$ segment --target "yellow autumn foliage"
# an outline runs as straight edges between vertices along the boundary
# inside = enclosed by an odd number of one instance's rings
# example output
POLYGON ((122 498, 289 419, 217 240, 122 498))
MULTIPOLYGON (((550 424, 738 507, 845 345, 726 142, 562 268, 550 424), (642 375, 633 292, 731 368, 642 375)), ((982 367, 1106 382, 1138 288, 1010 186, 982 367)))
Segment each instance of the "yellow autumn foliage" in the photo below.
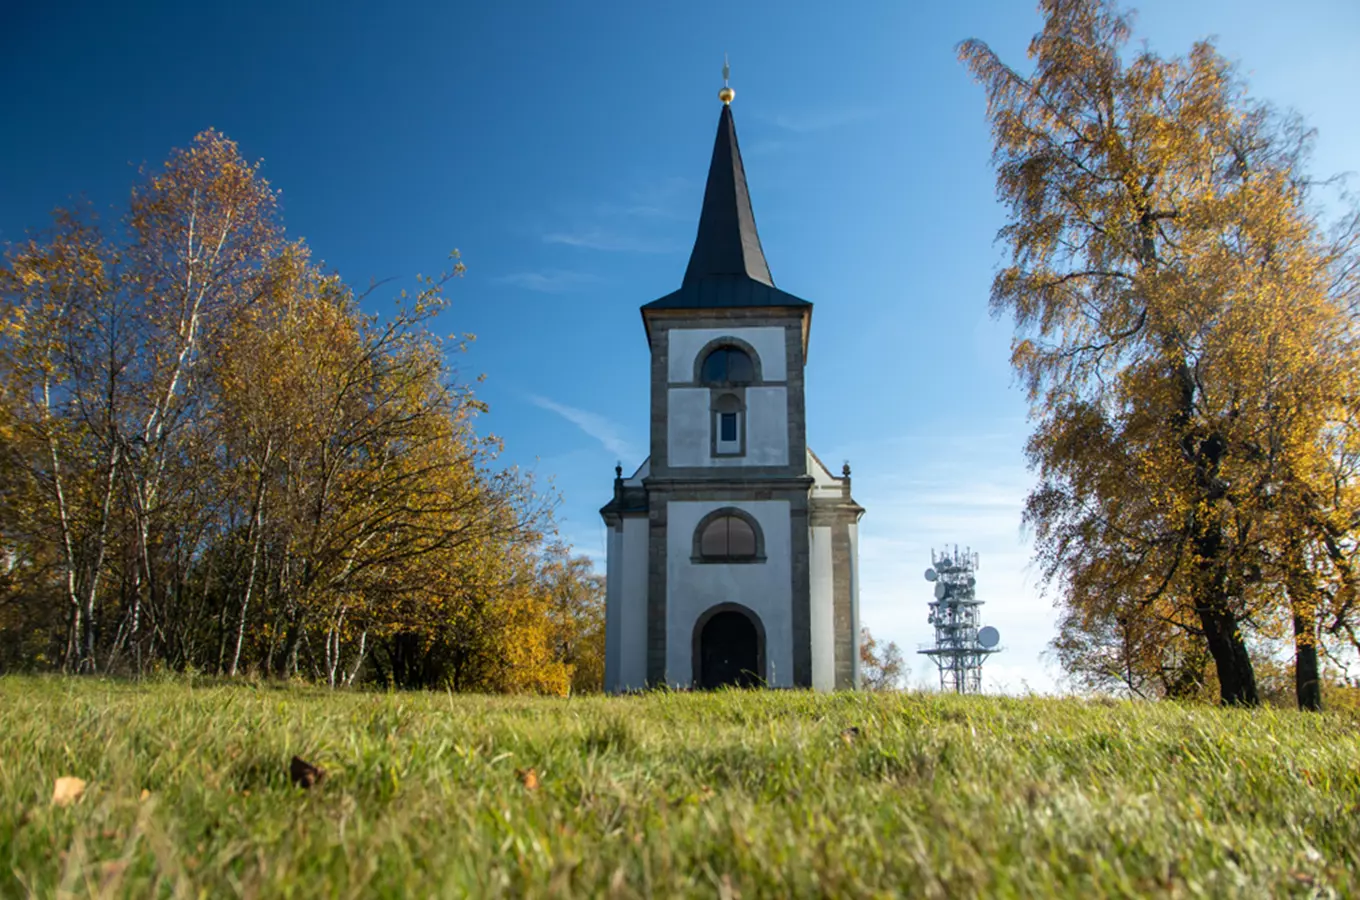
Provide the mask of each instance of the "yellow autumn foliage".
POLYGON ((563 553, 552 541, 552 497, 497 460, 500 444, 477 433, 476 420, 487 408, 456 376, 450 359, 463 347, 440 339, 432 328, 449 306, 444 287, 463 270, 461 262, 389 304, 362 298, 314 264, 304 243, 284 241, 275 193, 229 139, 209 130, 135 187, 118 241, 105 237, 82 210, 58 213, 50 236, 12 248, 0 275, 0 545, 8 564, 0 584, 0 667, 122 672, 159 668, 311 678, 336 686, 369 680, 400 686, 557 693, 569 690, 583 657, 567 650, 602 612, 592 605, 585 621, 553 616, 560 585, 544 573, 563 553))
POLYGON ((1310 133, 1298 122, 1251 99, 1234 70, 1207 41, 1177 59, 1126 49, 1132 34, 1129 16, 1108 0, 1042 0, 1044 27, 1029 45, 1030 73, 1010 68, 982 41, 964 41, 959 55, 986 89, 999 196, 1011 213, 999 236, 1011 255, 993 283, 992 308, 1017 323, 1012 362, 1028 388, 1036 425, 1027 450, 1040 480, 1026 507, 1043 570, 1059 592, 1063 629, 1054 646, 1067 669, 1083 684, 1174 695, 1215 680, 1224 703, 1255 705, 1259 700, 1253 666, 1291 627, 1298 661, 1300 705, 1318 706, 1317 643, 1324 638, 1353 645, 1350 568, 1357 544, 1356 415, 1360 366, 1351 311, 1357 299, 1356 218, 1345 221, 1339 237, 1322 228, 1304 171, 1310 133))

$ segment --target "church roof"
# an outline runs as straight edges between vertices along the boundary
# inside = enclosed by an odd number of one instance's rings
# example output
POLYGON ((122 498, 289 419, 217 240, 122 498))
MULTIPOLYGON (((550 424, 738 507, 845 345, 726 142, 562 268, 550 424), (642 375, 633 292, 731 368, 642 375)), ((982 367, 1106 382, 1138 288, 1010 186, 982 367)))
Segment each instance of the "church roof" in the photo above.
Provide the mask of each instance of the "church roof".
POLYGON ((695 242, 681 288, 645 305, 644 310, 667 309, 701 309, 747 307, 811 307, 810 303, 775 287, 758 236, 731 109, 723 103, 695 242))
POLYGON ((742 275, 768 286, 774 286, 757 231, 730 104, 723 104, 705 189, 697 235, 683 283, 687 285, 704 277, 742 275))
POLYGON ((812 307, 810 302, 776 288, 739 275, 721 275, 704 278, 683 285, 680 289, 644 305, 643 310, 682 309, 745 308, 752 307, 812 307))

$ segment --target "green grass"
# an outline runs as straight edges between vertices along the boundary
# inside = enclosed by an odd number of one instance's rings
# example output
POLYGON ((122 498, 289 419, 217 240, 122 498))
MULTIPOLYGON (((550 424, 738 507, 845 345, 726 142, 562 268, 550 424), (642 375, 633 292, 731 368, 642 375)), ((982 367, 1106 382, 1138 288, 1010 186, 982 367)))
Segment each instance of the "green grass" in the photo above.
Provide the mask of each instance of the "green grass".
POLYGON ((1360 739, 1354 719, 1338 715, 1041 699, 739 693, 564 700, 334 693, 316 689, 0 678, 0 895, 210 896, 914 896, 939 898, 1077 896, 1346 896, 1360 894, 1360 739), (330 777, 309 792, 291 786, 287 764, 293 753, 327 768, 330 777), (88 779, 86 794, 69 808, 51 805, 54 778, 65 774, 88 779), (531 766, 542 784, 528 791, 515 773, 531 766))

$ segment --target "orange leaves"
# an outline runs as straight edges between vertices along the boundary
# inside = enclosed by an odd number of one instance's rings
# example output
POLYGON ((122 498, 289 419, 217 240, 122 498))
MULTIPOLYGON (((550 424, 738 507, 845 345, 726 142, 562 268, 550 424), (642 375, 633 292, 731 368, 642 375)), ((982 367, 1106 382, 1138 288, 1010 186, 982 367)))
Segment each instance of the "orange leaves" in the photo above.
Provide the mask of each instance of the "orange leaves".
POLYGON ((86 790, 87 782, 80 778, 72 776, 63 776, 55 780, 51 804, 58 806, 68 806, 76 802, 86 790))
POLYGON ((350 287, 314 263, 304 243, 285 241, 273 191, 234 143, 209 129, 143 178, 115 241, 103 239, 88 216, 59 212, 53 235, 12 248, 0 273, 0 432, 7 448, 0 530, 21 564, 6 576, 20 585, 24 604, 0 603, 5 622, 24 621, 26 661, 62 655, 68 669, 151 663, 171 652, 164 635, 177 634, 198 650, 186 664, 213 671, 319 672, 330 684, 354 683, 377 652, 401 686, 566 693, 575 674, 597 670, 602 649, 596 602, 559 614, 557 586, 589 582, 580 572, 555 582, 541 571, 552 504, 522 473, 497 469, 498 440, 476 434, 477 414, 485 409, 448 361, 470 336, 445 342, 432 326, 447 304, 443 287, 465 269, 456 251, 445 273, 425 277, 381 314, 364 312, 350 287), (159 585, 184 586, 162 595, 159 585))
POLYGON ((1026 381, 1039 425, 1027 449, 1043 480, 1026 508, 1042 566, 1066 591, 1067 618, 1057 646, 1066 666, 1116 684, 1203 682, 1193 647, 1215 640, 1214 657, 1239 668, 1221 682, 1248 702, 1253 693, 1242 629, 1298 602, 1280 563, 1293 541, 1303 541, 1314 564, 1311 592, 1341 596, 1334 584, 1351 580, 1350 560, 1325 548, 1355 545, 1360 431, 1354 424, 1360 363, 1348 311, 1360 298, 1360 285, 1335 274, 1355 271, 1360 224, 1351 222, 1340 242, 1330 243, 1308 205, 1303 170, 1307 130, 1250 102, 1232 67, 1209 43, 1196 44, 1185 58, 1122 54, 1130 23, 1106 0, 1044 3, 1044 28, 1031 45, 1034 74, 1023 78, 980 41, 964 42, 960 55, 986 90, 999 196, 1011 213, 998 238, 1011 252, 992 289, 992 309, 1012 313, 1017 327, 1011 362, 1026 381), (1338 530, 1336 506, 1352 515, 1338 530))

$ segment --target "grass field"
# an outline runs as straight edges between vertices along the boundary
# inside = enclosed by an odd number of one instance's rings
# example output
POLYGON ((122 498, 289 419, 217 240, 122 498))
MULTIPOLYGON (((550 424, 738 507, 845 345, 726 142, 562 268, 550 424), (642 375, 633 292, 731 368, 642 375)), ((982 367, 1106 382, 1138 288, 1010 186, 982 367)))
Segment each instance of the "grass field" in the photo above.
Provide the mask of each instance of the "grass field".
POLYGON ((1049 896, 1347 896, 1360 894, 1360 738, 1352 717, 1068 700, 772 693, 677 694, 564 700, 344 693, 298 688, 0 678, 0 896, 44 896, 806 896, 1036 897, 1049 896), (309 791, 292 786, 288 764, 294 753, 325 768, 328 777, 309 791), (53 804, 53 781, 63 775, 88 781, 84 794, 68 807, 53 804))

